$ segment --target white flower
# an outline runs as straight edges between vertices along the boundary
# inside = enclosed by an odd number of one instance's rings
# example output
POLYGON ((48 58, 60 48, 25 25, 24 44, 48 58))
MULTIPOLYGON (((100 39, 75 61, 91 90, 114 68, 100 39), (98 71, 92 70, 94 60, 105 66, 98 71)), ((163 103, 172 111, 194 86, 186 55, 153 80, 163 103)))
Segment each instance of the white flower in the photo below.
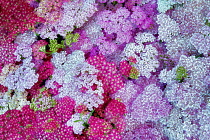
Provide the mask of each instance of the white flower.
POLYGON ((80 134, 81 136, 83 129, 86 127, 83 126, 84 122, 86 122, 88 118, 89 114, 83 115, 79 113, 76 113, 72 115, 72 117, 67 123, 68 126, 72 126, 73 128, 74 133, 76 134, 80 134))
POLYGON ((157 15, 157 22, 160 26, 158 27, 158 31, 159 37, 158 35, 159 40, 161 40, 167 42, 171 40, 172 38, 180 33, 179 25, 180 24, 176 23, 176 21, 172 19, 167 15, 162 13, 162 14, 157 15))
POLYGON ((172 5, 177 4, 172 0, 158 0, 157 5, 158 3, 158 8, 157 8, 160 13, 164 13, 171 8, 172 8, 172 5))
POLYGON ((155 38, 151 33, 144 32, 144 33, 139 32, 139 34, 138 32, 135 38, 135 42, 139 44, 141 44, 145 42, 152 42, 156 39, 155 38))

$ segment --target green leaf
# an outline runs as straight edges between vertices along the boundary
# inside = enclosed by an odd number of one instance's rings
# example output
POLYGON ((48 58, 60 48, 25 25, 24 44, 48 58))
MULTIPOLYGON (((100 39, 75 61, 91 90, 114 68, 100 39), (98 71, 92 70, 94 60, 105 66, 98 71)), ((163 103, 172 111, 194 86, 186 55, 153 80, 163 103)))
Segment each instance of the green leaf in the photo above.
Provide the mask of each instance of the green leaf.
POLYGON ((41 52, 45 52, 46 54, 46 46, 43 46, 39 48, 40 53, 41 52))
POLYGON ((210 21, 209 23, 208 18, 205 23, 205 25, 209 26, 210 28, 210 21))
POLYGON ((36 36, 41 36, 37 33, 35 33, 36 36))
POLYGON ((32 125, 31 124, 27 124, 26 127, 27 128, 31 127, 32 125))
POLYGON ((203 52, 202 54, 196 55, 195 58, 197 58, 204 57, 203 52))
POLYGON ((60 42, 63 44, 58 44, 57 40, 56 39, 54 40, 50 40, 50 44, 49 45, 50 49, 49 49, 51 54, 57 52, 59 48, 63 48, 66 46, 62 45, 65 43, 60 42))
POLYGON ((81 120, 76 120, 73 122, 79 122, 83 120, 81 120))
POLYGON ((75 42, 77 42, 79 37, 81 36, 77 33, 75 34, 74 35, 72 41, 75 42))
POLYGON ((43 131, 50 133, 53 131, 49 129, 47 129, 43 131))
POLYGON ((25 59, 25 56, 24 58, 21 54, 20 57, 21 55, 21 60, 25 59))
POLYGON ((159 43, 163 43, 163 41, 161 40, 159 40, 159 43))
POLYGON ((77 42, 80 35, 77 33, 75 34, 67 33, 65 41, 67 43, 65 44, 69 46, 72 44, 70 43, 77 42))
POLYGON ((83 126, 86 128, 90 127, 89 126, 89 124, 85 122, 84 124, 83 122, 83 126))
POLYGON ((42 92, 46 90, 46 87, 44 87, 38 90, 41 92, 42 92))
POLYGON ((48 123, 54 120, 55 119, 49 118, 47 121, 48 123))
POLYGON ((30 109, 34 110, 35 111, 38 109, 34 103, 31 103, 30 105, 30 109))
POLYGON ((114 6, 118 4, 118 2, 117 1, 113 1, 112 4, 113 6, 114 4, 114 6))
POLYGON ((4 108, 4 106, 0 106, 0 108, 4 108))
POLYGON ((180 81, 178 82, 183 82, 184 78, 187 78, 188 74, 187 75, 187 71, 183 66, 179 66, 176 71, 176 79, 174 79, 180 81))

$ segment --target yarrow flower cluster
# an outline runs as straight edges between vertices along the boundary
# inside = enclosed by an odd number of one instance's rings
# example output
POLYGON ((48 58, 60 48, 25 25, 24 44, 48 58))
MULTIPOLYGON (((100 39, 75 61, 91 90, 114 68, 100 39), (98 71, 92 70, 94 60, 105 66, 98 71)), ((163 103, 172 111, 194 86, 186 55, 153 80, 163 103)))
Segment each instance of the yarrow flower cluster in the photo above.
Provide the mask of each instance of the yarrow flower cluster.
POLYGON ((150 12, 144 10, 143 8, 138 6, 134 6, 133 8, 132 6, 132 13, 130 17, 131 17, 131 23, 135 24, 140 30, 147 29, 153 24, 153 22, 152 18, 150 18, 148 13, 150 12))
POLYGON ((130 14, 129 10, 125 8, 119 8, 114 14, 112 11, 106 10, 98 14, 97 24, 101 26, 101 28, 104 28, 104 31, 109 34, 116 33, 117 35, 116 42, 120 43, 121 44, 125 42, 128 43, 131 37, 131 31, 133 27, 129 20, 127 20, 130 14))
POLYGON ((121 138, 121 137, 113 128, 112 130, 112 125, 105 121, 106 120, 100 119, 96 117, 91 116, 88 122, 90 125, 88 129, 87 134, 90 135, 90 139, 108 139, 106 138, 111 137, 113 139, 120 140, 121 138))
POLYGON ((209 119, 208 114, 209 114, 206 108, 202 111, 194 112, 183 111, 177 108, 174 108, 171 112, 169 116, 160 120, 161 125, 163 125, 164 129, 163 128, 164 134, 166 134, 167 135, 169 139, 177 138, 180 139, 195 138, 204 139, 208 137, 209 135, 208 129, 209 123, 206 121, 209 119), (205 124, 202 123, 205 122, 205 124))
POLYGON ((10 42, 2 41, 4 42, 0 42, 2 46, 0 48, 0 64, 4 64, 5 65, 10 63, 14 63, 17 58, 15 54, 14 54, 16 50, 17 46, 16 44, 8 43, 10 42))
POLYGON ((19 90, 17 91, 22 92, 26 89, 30 89, 33 85, 33 84, 37 82, 38 80, 39 75, 35 73, 35 70, 33 69, 34 65, 34 63, 31 63, 31 57, 27 58, 28 59, 23 60, 23 64, 15 71, 7 76, 5 81, 4 86, 6 86, 10 89, 15 90, 19 90))
POLYGON ((99 70, 98 75, 99 79, 102 80, 104 92, 112 94, 116 92, 118 90, 124 86, 122 79, 118 73, 117 72, 116 66, 112 63, 106 62, 106 61, 103 55, 99 55, 97 56, 91 57, 87 60, 89 64, 93 65, 97 69, 99 70))
POLYGON ((133 103, 132 106, 133 112, 131 112, 133 116, 137 117, 140 120, 137 120, 143 123, 149 120, 157 120, 165 116, 169 115, 170 110, 172 107, 167 100, 168 99, 163 98, 163 92, 155 85, 153 84, 146 86, 142 94, 139 95, 133 103), (137 106, 141 106, 140 108, 137 106))
POLYGON ((1 16, 0 21, 1 27, 5 33, 5 39, 11 42, 11 40, 12 42, 17 35, 17 34, 22 33, 32 27, 32 29, 35 23, 36 25, 36 22, 44 22, 44 19, 40 17, 39 17, 33 12, 34 10, 34 8, 30 7, 30 5, 24 0, 7 0, 1 2, 1 9, 0 13, 1 16), (14 6, 13 4, 15 3, 16 5, 14 6))
POLYGON ((62 5, 63 1, 55 0, 42 0, 39 4, 39 5, 36 9, 36 13, 38 16, 46 19, 46 22, 51 23, 56 22, 54 21, 58 20, 62 13, 61 14, 60 9, 62 5))
POLYGON ((32 52, 33 56, 36 60, 40 60, 46 58, 46 53, 40 51, 42 47, 47 45, 48 43, 44 40, 40 40, 36 42, 32 45, 32 52))
POLYGON ((66 56, 66 52, 56 53, 55 54, 52 60, 52 61, 57 69, 52 76, 52 79, 48 81, 48 86, 46 87, 51 87, 50 82, 54 89, 54 87, 52 84, 55 81, 59 83, 60 85, 64 85, 59 89, 60 93, 59 96, 62 97, 67 95, 74 99, 75 99, 77 105, 82 104, 86 105, 91 111, 93 106, 97 107, 99 103, 100 104, 103 103, 102 98, 103 89, 103 85, 101 81, 97 79, 97 75, 98 70, 94 68, 95 67, 91 65, 86 62, 85 63, 84 53, 81 51, 74 51, 70 56, 70 54, 66 56))
POLYGON ((98 38, 96 45, 100 46, 99 47, 100 53, 103 55, 109 55, 114 53, 117 49, 117 45, 114 43, 106 40, 106 37, 102 37, 98 38))
POLYGON ((210 32, 210 2, 205 0, 2 0, 0 4, 0 140, 7 140, 11 139, 24 140, 119 140, 143 139, 148 140, 207 140, 210 136, 210 125, 209 120, 210 100, 209 96, 210 82, 210 52, 209 48, 210 32))
POLYGON ((155 41, 156 38, 153 36, 153 34, 145 32, 143 33, 139 32, 139 34, 138 32, 135 38, 135 42, 139 44, 141 44, 147 42, 151 42, 155 41))
POLYGON ((159 62, 156 57, 158 54, 158 52, 156 48, 151 45, 146 45, 145 48, 143 44, 136 45, 135 43, 130 43, 126 45, 123 52, 124 56, 128 57, 132 57, 131 56, 135 58, 137 62, 135 62, 137 63, 132 65, 139 71, 139 75, 136 76, 138 76, 143 75, 141 76, 146 76, 148 79, 151 75, 152 70, 153 72, 157 71, 154 69, 159 67, 159 62))
POLYGON ((167 69, 162 70, 159 76, 161 82, 167 83, 168 84, 165 90, 166 94, 166 97, 170 100, 168 101, 174 102, 176 106, 183 109, 184 110, 189 108, 198 109, 202 103, 203 99, 202 94, 206 94, 207 93, 208 85, 205 84, 204 79, 209 70, 209 65, 206 65, 205 61, 208 61, 203 58, 202 60, 197 59, 193 56, 189 57, 182 55, 178 64, 176 67, 169 71, 165 70, 167 69), (179 69, 182 68, 181 76, 182 77, 178 78, 179 71, 177 70, 179 69))
POLYGON ((4 114, 6 111, 14 109, 21 110, 22 107, 26 105, 29 105, 30 103, 31 102, 27 101, 27 97, 28 93, 25 91, 26 92, 21 92, 9 90, 10 91, 8 91, 5 93, 4 94, 1 98, 0 101, 1 111, 0 109, 0 114, 4 114))
POLYGON ((181 34, 186 35, 191 35, 191 34, 196 32, 199 31, 200 28, 205 25, 205 17, 208 17, 208 14, 207 16, 209 9, 208 11, 209 4, 210 6, 209 2, 208 2, 204 0, 199 0, 201 1, 190 1, 185 4, 181 7, 181 6, 176 9, 172 12, 172 16, 171 16, 178 24, 179 22, 180 32, 181 34))
POLYGON ((194 33, 190 39, 191 44, 193 44, 193 45, 198 51, 198 52, 202 54, 202 52, 205 56, 209 56, 208 55, 210 52, 210 50, 208 46, 209 46, 210 42, 210 27, 206 26, 204 26, 201 30, 201 32, 203 32, 203 34, 201 33, 194 33))
POLYGON ((175 20, 171 19, 168 15, 162 13, 158 15, 157 16, 157 22, 160 26, 158 28, 158 35, 159 33, 158 39, 166 42, 171 40, 172 38, 180 33, 179 25, 175 20))
MULTIPOLYGON (((56 35, 59 34, 63 36, 64 36, 69 32, 73 31, 75 27, 81 27, 88 19, 90 17, 97 11, 96 3, 95 5, 94 0, 90 0, 84 1, 85 0, 79 1, 81 0, 76 0, 74 1, 68 1, 64 2, 60 8, 63 10, 61 12, 53 11, 55 12, 49 14, 49 20, 52 16, 53 20, 55 18, 53 14, 55 13, 55 14, 57 17, 58 18, 56 22, 52 24, 47 24, 40 26, 41 27, 37 30, 41 35, 41 36, 43 39, 48 38, 48 37, 52 39, 56 38, 56 35), (58 15, 61 14, 60 16, 58 15)), ((58 3, 54 3, 58 5, 60 4, 58 3)))

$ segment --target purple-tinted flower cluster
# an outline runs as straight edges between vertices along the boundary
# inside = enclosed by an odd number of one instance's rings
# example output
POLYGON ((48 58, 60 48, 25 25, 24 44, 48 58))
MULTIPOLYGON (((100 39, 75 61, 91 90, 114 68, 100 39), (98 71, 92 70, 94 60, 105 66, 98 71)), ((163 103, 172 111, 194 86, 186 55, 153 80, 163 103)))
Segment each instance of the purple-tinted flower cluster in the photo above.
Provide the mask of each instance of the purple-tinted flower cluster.
POLYGON ((104 31, 109 34, 115 33, 116 34, 117 34, 116 42, 121 44, 125 42, 128 43, 131 38, 132 31, 131 33, 131 31, 133 27, 129 20, 126 19, 130 16, 130 11, 128 9, 124 8, 120 8, 114 13, 109 10, 102 11, 98 16, 97 24, 101 26, 101 28, 104 28, 104 31))
POLYGON ((153 120, 154 121, 159 119, 162 117, 169 115, 170 110, 172 107, 167 100, 168 99, 162 98, 163 94, 163 93, 156 85, 152 84, 144 88, 144 90, 143 93, 139 95, 133 103, 132 106, 133 111, 131 112, 133 117, 134 116, 139 119, 137 120, 143 123, 149 120, 153 120), (137 107, 140 106, 139 108, 137 107))

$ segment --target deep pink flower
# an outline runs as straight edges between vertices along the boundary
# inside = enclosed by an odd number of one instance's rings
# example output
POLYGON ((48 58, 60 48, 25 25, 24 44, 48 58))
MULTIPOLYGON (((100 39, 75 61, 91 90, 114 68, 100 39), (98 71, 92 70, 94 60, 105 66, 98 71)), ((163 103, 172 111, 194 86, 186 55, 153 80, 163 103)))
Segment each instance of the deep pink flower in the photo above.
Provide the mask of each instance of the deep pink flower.
POLYGON ((69 97, 67 96, 63 97, 60 101, 59 99, 58 102, 54 109, 57 117, 58 118, 60 122, 67 122, 71 117, 73 113, 75 105, 75 101, 69 97))
POLYGON ((89 57, 87 61, 88 61, 88 63, 95 66, 99 71, 97 75, 99 80, 102 80, 104 91, 105 93, 109 93, 113 94, 114 93, 118 90, 122 88, 124 85, 123 81, 122 80, 121 75, 117 72, 116 65, 114 63, 110 63, 106 61, 104 56, 102 55, 96 55, 98 56, 89 57))
POLYGON ((39 60, 47 57, 46 54, 46 53, 40 51, 40 48, 48 44, 45 40, 40 40, 36 42, 32 45, 32 47, 33 55, 36 60, 39 60))
POLYGON ((30 5, 24 0, 4 0, 0 2, 1 7, 0 8, 0 24, 2 28, 1 34, 3 31, 5 35, 4 35, 6 40, 10 40, 10 41, 14 40, 14 39, 18 33, 22 33, 32 27, 37 23, 35 22, 44 22, 44 20, 36 15, 34 12, 34 8, 30 7, 30 5))
POLYGON ((132 68, 131 64, 130 66, 129 63, 127 61, 124 61, 120 62, 120 73, 123 75, 127 77, 129 77, 130 71, 132 68))
POLYGON ((127 112, 126 110, 126 106, 121 102, 117 100, 113 99, 113 101, 112 99, 106 108, 105 111, 105 118, 111 120, 115 120, 121 117, 127 112))

